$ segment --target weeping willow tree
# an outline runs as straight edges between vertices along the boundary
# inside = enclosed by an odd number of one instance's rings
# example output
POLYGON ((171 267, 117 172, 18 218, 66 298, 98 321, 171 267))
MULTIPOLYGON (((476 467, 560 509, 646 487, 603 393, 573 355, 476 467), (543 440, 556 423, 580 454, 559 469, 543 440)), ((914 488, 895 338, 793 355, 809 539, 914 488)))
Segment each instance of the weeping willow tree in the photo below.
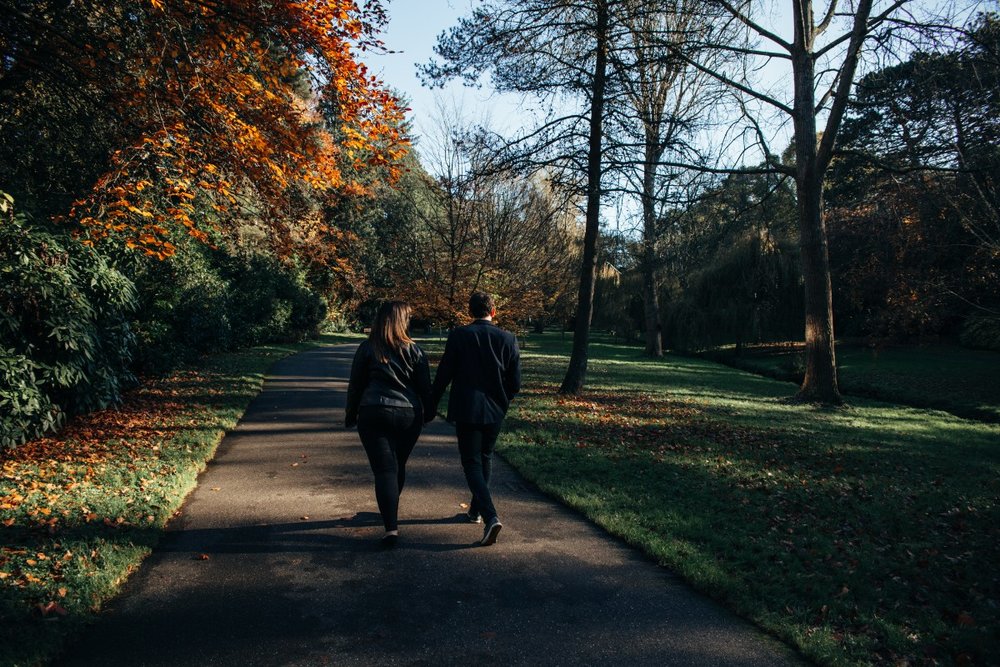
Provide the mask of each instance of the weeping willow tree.
POLYGON ((683 292, 664 298, 667 304, 668 338, 676 348, 699 349, 726 343, 734 343, 739 353, 745 344, 793 337, 800 327, 802 308, 802 281, 796 246, 792 240, 776 236, 764 227, 745 231, 718 253, 713 260, 691 276, 683 292))

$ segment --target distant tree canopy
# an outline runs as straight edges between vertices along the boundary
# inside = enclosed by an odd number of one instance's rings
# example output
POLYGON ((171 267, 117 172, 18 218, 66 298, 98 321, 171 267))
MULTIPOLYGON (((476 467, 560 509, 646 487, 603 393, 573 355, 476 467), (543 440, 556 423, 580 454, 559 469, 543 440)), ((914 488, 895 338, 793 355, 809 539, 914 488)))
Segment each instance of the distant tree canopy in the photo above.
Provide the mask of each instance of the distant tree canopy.
POLYGON ((441 326, 451 326, 468 320, 468 297, 473 290, 486 289, 496 296, 501 321, 512 327, 569 321, 579 252, 577 205, 547 179, 545 171, 527 175, 508 170, 497 171, 486 167, 491 156, 461 139, 467 130, 457 110, 440 109, 440 117, 422 142, 420 152, 412 151, 406 161, 407 169, 396 186, 381 193, 371 214, 365 221, 350 215, 350 229, 364 239, 362 264, 372 282, 364 298, 404 298, 413 304, 418 319, 441 326))

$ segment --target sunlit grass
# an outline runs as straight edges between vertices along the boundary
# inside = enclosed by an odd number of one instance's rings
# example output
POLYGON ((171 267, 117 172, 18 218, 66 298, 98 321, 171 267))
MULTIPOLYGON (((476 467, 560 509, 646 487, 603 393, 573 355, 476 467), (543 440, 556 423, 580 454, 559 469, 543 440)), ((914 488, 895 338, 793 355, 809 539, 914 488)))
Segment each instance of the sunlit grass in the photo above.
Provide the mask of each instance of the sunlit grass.
MULTIPOLYGON (((904 403, 918 407, 942 409, 961 416, 1000 422, 1000 382, 995 381, 1000 373, 1000 353, 943 345, 872 348, 864 346, 841 344, 836 348, 841 389, 847 394, 904 403)), ((730 365, 774 377, 790 380, 800 378, 803 366, 802 353, 795 345, 749 347, 743 355, 737 356, 732 348, 721 348, 705 354, 730 365)))
POLYGON ((500 452, 535 483, 684 576, 690 582, 801 649, 808 657, 825 664, 975 664, 988 662, 1000 649, 994 629, 1000 625, 1000 586, 994 564, 1000 561, 1000 428, 946 414, 852 397, 848 408, 828 409, 788 401, 796 387, 700 359, 670 357, 655 361, 642 358, 639 349, 600 342, 593 346, 587 390, 582 397, 566 398, 555 394, 568 357, 569 342, 547 336, 527 338, 524 356, 526 391, 514 405, 500 452))

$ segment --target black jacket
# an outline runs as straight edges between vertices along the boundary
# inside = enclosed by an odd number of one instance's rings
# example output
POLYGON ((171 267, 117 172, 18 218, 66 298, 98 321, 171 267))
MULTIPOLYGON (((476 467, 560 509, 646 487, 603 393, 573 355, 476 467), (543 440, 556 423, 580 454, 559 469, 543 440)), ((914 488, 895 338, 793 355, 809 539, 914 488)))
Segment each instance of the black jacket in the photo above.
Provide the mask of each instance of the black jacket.
POLYGON ((413 343, 399 353, 393 353, 387 363, 377 359, 370 341, 366 340, 359 345, 353 361, 347 394, 345 426, 356 425, 359 407, 363 405, 381 405, 395 407, 410 407, 422 412, 428 420, 433 418, 434 412, 429 409, 431 404, 431 391, 429 365, 426 356, 419 346, 413 343))
POLYGON ((437 370, 432 390, 432 405, 435 410, 446 388, 451 384, 448 406, 447 419, 453 422, 475 424, 493 424, 502 421, 512 399, 520 389, 520 361, 518 345, 515 336, 486 320, 476 320, 472 324, 452 330, 448 337, 443 357, 437 370))

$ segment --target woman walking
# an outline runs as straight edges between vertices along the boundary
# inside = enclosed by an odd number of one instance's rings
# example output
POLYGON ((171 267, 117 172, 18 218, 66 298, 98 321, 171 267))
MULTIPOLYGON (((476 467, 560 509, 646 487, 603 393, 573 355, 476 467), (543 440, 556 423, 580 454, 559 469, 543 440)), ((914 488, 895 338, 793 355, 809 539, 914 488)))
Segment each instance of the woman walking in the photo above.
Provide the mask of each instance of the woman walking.
MULTIPOLYGON (((398 540, 398 511, 399 497, 405 482, 405 465, 422 429, 425 411, 430 405, 430 378, 427 357, 407 334, 411 312, 409 305, 397 300, 381 304, 369 337, 360 345, 354 357, 347 395, 345 427, 356 425, 375 477, 375 494, 386 532, 380 541, 383 547, 392 548, 398 540)), ((426 417, 429 422, 434 416, 432 412, 426 417)))

